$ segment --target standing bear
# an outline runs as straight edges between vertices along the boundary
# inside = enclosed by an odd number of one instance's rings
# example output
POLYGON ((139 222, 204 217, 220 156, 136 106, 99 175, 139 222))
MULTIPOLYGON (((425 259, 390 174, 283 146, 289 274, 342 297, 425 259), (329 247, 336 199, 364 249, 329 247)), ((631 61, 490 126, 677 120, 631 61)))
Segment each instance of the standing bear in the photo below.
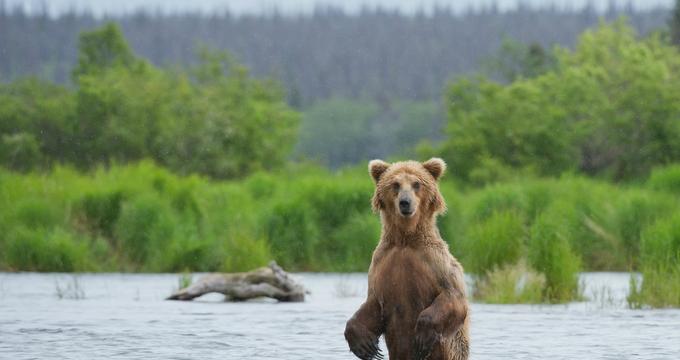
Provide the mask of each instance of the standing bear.
POLYGON ((352 352, 361 359, 383 359, 378 345, 380 336, 384 333, 390 359, 397 360, 428 359, 452 359, 459 360, 468 359, 469 349, 469 330, 468 309, 462 265, 449 253, 448 245, 442 240, 436 225, 436 217, 447 209, 437 182, 445 170, 446 165, 442 159, 434 158, 423 163, 408 161, 390 164, 380 160, 374 160, 369 163, 369 171, 376 185, 371 207, 380 213, 382 228, 380 241, 373 254, 368 275, 368 298, 346 324, 345 337, 352 352))

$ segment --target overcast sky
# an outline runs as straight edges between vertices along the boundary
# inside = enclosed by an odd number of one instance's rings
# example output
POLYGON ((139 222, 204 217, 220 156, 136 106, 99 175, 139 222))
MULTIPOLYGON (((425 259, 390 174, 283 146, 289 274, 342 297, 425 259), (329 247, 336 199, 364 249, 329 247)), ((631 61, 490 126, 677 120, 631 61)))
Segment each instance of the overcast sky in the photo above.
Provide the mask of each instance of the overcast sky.
POLYGON ((478 8, 496 3, 501 10, 514 9, 520 3, 532 6, 546 6, 552 3, 561 8, 579 9, 589 3, 599 10, 605 9, 610 2, 622 7, 629 3, 636 9, 644 9, 656 7, 672 7, 674 0, 668 0, 485 0, 193 0, 38 0, 0 0, 7 7, 23 6, 26 11, 33 12, 45 6, 52 15, 63 13, 73 8, 79 11, 89 11, 98 16, 105 14, 114 15, 120 15, 142 9, 153 12, 157 10, 164 12, 200 12, 208 14, 216 12, 221 12, 227 9, 234 14, 246 14, 271 13, 275 9, 285 14, 309 13, 318 5, 330 5, 341 8, 350 13, 358 11, 364 6, 373 7, 379 6, 391 9, 398 9, 405 13, 412 13, 420 9, 430 9, 436 5, 444 5, 449 6, 456 11, 463 11, 469 7, 478 8))

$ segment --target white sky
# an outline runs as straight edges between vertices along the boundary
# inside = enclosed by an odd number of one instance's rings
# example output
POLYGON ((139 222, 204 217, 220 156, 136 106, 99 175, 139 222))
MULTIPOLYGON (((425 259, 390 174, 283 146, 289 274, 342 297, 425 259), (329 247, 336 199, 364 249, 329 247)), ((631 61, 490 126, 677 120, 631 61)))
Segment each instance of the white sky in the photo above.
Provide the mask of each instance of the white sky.
POLYGON ((285 14, 309 13, 318 5, 330 5, 343 9, 348 12, 353 13, 365 6, 372 7, 379 6, 390 9, 398 9, 405 13, 412 13, 420 9, 428 10, 437 5, 446 5, 459 12, 471 7, 476 8, 484 7, 494 3, 498 4, 499 9, 504 10, 516 8, 518 3, 533 6, 546 6, 553 4, 560 8, 580 9, 589 3, 599 10, 604 10, 611 1, 621 7, 630 2, 635 9, 647 9, 661 6, 669 8, 673 6, 674 0, 192 0, 7 0, 0 0, 0 4, 4 1, 6 7, 22 6, 28 12, 38 11, 41 7, 46 7, 53 16, 74 9, 78 11, 88 11, 97 16, 106 15, 120 15, 142 9, 152 12, 159 10, 166 13, 185 12, 200 12, 208 14, 227 10, 237 15, 247 14, 270 13, 275 9, 285 14))

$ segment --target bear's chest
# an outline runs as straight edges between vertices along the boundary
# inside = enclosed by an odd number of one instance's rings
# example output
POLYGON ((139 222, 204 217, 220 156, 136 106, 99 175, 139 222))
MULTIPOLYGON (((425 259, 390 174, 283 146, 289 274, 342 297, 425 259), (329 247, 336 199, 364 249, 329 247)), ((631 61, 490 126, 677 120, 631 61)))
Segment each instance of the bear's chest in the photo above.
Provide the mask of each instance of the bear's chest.
POLYGON ((370 277, 370 285, 382 306, 384 316, 389 317, 395 316, 408 318, 416 316, 434 300, 438 293, 437 276, 431 265, 425 256, 408 248, 396 248, 386 253, 384 257, 372 267, 370 277))

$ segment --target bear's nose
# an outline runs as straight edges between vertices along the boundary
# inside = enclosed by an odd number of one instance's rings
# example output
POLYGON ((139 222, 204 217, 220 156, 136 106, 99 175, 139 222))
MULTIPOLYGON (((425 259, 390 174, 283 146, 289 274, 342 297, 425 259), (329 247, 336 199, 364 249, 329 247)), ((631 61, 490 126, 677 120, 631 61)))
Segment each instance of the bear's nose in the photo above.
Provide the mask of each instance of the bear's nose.
POLYGON ((410 210, 410 201, 406 199, 401 199, 399 202, 399 206, 401 211, 402 209, 402 212, 408 212, 406 211, 410 210))

